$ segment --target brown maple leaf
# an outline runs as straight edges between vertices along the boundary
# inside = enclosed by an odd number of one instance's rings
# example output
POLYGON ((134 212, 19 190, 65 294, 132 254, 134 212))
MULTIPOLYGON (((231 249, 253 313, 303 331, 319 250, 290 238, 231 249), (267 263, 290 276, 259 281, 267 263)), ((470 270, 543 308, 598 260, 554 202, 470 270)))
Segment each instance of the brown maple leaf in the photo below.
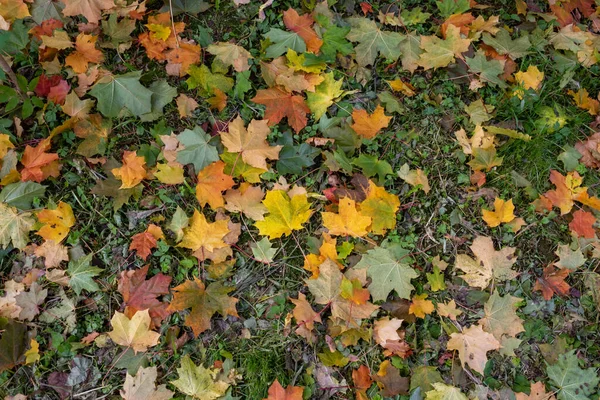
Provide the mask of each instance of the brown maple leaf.
POLYGON ((570 289, 570 285, 564 280, 570 272, 568 268, 560 269, 552 265, 550 265, 544 269, 542 277, 539 277, 536 282, 534 287, 534 291, 541 291, 545 300, 550 300, 554 294, 567 295, 570 289))
POLYGON ((154 327, 159 326, 163 319, 171 313, 167 310, 168 304, 159 300, 158 297, 169 293, 169 288, 172 278, 160 273, 147 280, 146 278, 149 268, 149 264, 137 270, 123 271, 120 276, 118 286, 118 290, 122 295, 126 306, 125 313, 130 319, 136 312, 148 309, 154 327))
POLYGON ((296 133, 300 132, 307 124, 307 115, 310 111, 303 97, 298 95, 294 95, 278 87, 258 90, 256 96, 251 100, 256 103, 266 105, 265 117, 268 121, 269 126, 277 125, 284 117, 287 117, 288 124, 293 128, 296 133))
POLYGON ((114 0, 62 0, 66 7, 62 11, 63 16, 75 16, 82 15, 87 19, 89 23, 96 23, 101 19, 102 11, 108 9, 115 7, 114 0))

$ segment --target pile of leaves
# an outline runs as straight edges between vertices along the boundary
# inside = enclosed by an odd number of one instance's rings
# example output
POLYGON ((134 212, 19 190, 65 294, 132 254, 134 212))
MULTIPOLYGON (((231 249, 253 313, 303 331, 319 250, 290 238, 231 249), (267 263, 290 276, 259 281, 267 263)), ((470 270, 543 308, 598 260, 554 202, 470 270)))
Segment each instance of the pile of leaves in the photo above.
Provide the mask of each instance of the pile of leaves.
POLYGON ((600 146, 600 67, 600 8, 591 0, 472 1, 467 0, 358 2, 354 0, 286 1, 223 0, 212 3, 181 0, 0 0, 0 393, 8 399, 41 398, 210 399, 536 399, 581 400, 598 398, 600 275, 600 241, 598 237, 600 146))

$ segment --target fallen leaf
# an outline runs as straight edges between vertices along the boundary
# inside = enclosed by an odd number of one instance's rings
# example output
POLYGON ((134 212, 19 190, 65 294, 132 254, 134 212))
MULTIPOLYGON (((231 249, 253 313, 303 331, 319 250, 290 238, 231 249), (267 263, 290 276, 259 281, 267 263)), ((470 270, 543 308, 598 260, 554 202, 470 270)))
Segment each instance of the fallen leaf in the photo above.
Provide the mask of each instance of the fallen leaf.
POLYGON ((569 229, 579 237, 583 237, 589 239, 595 238, 595 230, 593 226, 596 222, 595 216, 591 212, 580 210, 578 210, 573 213, 573 220, 569 224, 569 229))
POLYGON ((487 352, 493 350, 498 350, 501 346, 499 341, 495 339, 493 335, 483 331, 481 326, 477 325, 472 325, 461 333, 452 333, 447 344, 447 350, 457 350, 463 367, 467 364, 474 370, 483 375, 485 366, 487 362, 487 352))
POLYGON ((554 294, 565 296, 570 292, 570 285, 565 280, 571 270, 567 269, 559 269, 552 265, 549 265, 544 269, 542 277, 537 278, 536 282, 533 289, 535 291, 541 291, 545 300, 550 300, 554 294))
POLYGON ((168 400, 172 398, 174 393, 167 389, 165 384, 156 386, 155 382, 157 378, 157 367, 140 367, 134 377, 127 372, 123 387, 120 391, 121 397, 125 400, 168 400))
POLYGON ((363 215, 357 210, 355 201, 345 197, 340 199, 338 205, 338 213, 326 212, 321 213, 323 224, 329 231, 329 235, 336 235, 358 237, 364 237, 368 232, 367 228, 372 224, 372 218, 363 215))
POLYGON ((123 165, 119 168, 112 169, 111 171, 114 176, 122 182, 120 189, 128 189, 137 186, 146 176, 146 163, 144 157, 138 156, 135 151, 125 151, 123 157, 123 165))
POLYGON ((300 132, 307 124, 307 115, 310 111, 302 96, 292 94, 277 87, 266 89, 262 89, 258 90, 256 96, 251 100, 258 104, 262 104, 266 106, 265 113, 265 117, 268 121, 268 125, 271 126, 278 124, 283 118, 287 118, 288 124, 293 128, 296 133, 300 132))
POLYGON ((426 300, 428 294, 423 294, 419 295, 415 295, 412 299, 411 304, 409 308, 409 313, 415 315, 416 317, 424 319, 426 315, 430 314, 435 310, 434 304, 430 300, 426 300))
POLYGON ((350 127, 359 135, 367 139, 372 139, 384 128, 388 127, 390 121, 393 118, 385 115, 384 110, 379 104, 375 109, 371 115, 365 109, 353 109, 352 115, 353 123, 350 127))
POLYGON ((266 121, 262 121, 252 120, 246 129, 244 125, 244 121, 239 116, 229 124, 227 132, 221 132, 221 137, 223 144, 229 152, 237 153, 241 153, 242 160, 246 163, 256 168, 267 169, 266 159, 277 160, 281 146, 269 146, 266 138, 270 131, 266 121))
POLYGON ((132 348, 135 353, 146 350, 150 347, 157 345, 160 337, 159 333, 150 330, 151 319, 148 310, 143 310, 135 313, 130 320, 125 314, 116 311, 111 320, 112 331, 107 333, 112 340, 116 344, 132 348))
POLYGON ((198 173, 196 189, 196 197, 200 205, 203 207, 207 204, 213 209, 215 210, 220 207, 225 207, 225 202, 222 193, 223 192, 233 187, 235 183, 231 176, 224 173, 225 163, 222 161, 217 161, 207 166, 198 173))
POLYGON ((311 214, 310 204, 308 203, 306 194, 295 195, 291 199, 284 190, 272 190, 267 193, 263 203, 269 213, 263 220, 255 222, 255 225, 259 230, 260 235, 266 235, 271 239, 278 238, 284 235, 290 235, 295 230, 303 229, 303 224, 307 222, 311 214))
POLYGON ((484 220, 488 226, 493 228, 498 226, 502 223, 508 223, 515 219, 514 211, 514 207, 512 199, 505 201, 497 197, 494 201, 494 211, 486 210, 482 210, 484 220))
POLYGON ((290 386, 283 388, 277 379, 276 379, 269 388, 268 392, 268 396, 265 400, 303 400, 303 392, 304 388, 296 386, 290 386))
POLYGON ((37 213, 37 218, 43 225, 37 232, 38 235, 42 237, 47 241, 51 240, 56 243, 60 243, 68 236, 70 229, 76 222, 71 206, 67 203, 60 201, 55 210, 45 209, 37 213))

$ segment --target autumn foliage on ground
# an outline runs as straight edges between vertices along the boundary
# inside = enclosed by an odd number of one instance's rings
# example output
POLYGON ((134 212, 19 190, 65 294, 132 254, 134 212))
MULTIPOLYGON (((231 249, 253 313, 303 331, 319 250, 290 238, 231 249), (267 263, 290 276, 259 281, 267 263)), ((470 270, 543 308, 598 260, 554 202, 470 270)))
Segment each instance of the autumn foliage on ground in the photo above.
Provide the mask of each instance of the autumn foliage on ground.
POLYGON ((268 1, 0 0, 0 393, 4 398, 243 399, 460 399, 571 400, 598 399, 600 276, 600 241, 598 237, 600 146, 600 8, 591 0, 442 1, 268 1))

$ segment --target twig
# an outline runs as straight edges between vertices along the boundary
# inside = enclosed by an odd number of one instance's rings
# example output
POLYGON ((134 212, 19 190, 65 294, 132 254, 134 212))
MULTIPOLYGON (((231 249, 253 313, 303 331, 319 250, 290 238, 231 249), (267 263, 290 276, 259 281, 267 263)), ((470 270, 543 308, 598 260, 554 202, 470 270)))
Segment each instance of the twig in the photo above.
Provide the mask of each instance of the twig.
POLYGON ((8 76, 13 85, 15 90, 23 100, 27 99, 29 98, 27 94, 22 92, 19 86, 19 84, 17 78, 15 74, 4 57, 4 56, 0 54, 0 67, 8 76))

